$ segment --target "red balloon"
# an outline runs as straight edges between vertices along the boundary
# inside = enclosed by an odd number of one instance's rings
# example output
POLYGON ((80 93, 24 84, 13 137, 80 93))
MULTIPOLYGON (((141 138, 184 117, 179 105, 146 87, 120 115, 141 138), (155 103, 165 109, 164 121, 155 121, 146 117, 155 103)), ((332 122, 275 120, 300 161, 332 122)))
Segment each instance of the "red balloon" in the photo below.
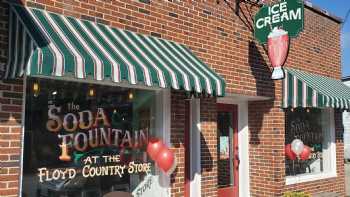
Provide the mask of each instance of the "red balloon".
POLYGON ((310 156, 311 152, 311 148, 305 145, 303 150, 301 154, 299 156, 301 160, 308 160, 310 156))
POLYGON ((166 147, 163 147, 160 151, 157 157, 156 162, 158 166, 161 170, 166 173, 173 167, 175 159, 174 155, 172 151, 166 147))
POLYGON ((291 148, 291 144, 287 144, 285 147, 285 156, 291 160, 296 160, 297 156, 296 155, 292 150, 291 148))
POLYGON ((164 146, 163 142, 160 139, 156 138, 151 138, 149 141, 148 145, 147 146, 147 152, 150 157, 152 160, 156 160, 157 157, 160 151, 164 146))

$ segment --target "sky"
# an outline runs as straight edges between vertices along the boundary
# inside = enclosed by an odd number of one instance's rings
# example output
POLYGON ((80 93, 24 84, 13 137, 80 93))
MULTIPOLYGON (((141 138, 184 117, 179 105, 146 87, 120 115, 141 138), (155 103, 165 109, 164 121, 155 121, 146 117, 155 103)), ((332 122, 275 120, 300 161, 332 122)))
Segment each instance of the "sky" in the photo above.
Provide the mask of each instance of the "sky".
MULTIPOLYGON (((342 73, 343 77, 348 76, 350 76, 350 15, 347 20, 343 25, 341 37, 342 51, 342 73)), ((310 1, 315 5, 316 5, 321 8, 326 10, 332 14, 344 19, 346 14, 350 8, 350 0, 308 0, 310 1)))

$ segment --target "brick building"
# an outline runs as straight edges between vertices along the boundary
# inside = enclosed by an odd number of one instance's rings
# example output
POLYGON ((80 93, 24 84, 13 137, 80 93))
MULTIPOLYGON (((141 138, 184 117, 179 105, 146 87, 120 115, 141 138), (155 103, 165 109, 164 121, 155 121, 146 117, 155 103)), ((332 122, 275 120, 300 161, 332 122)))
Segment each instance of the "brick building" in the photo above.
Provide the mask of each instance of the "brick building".
MULTIPOLYGON (((260 6, 249 1, 169 1, 137 0, 128 1, 102 0, 1 0, 0 61, 2 65, 0 87, 0 196, 46 196, 57 195, 102 196, 108 192, 121 191, 131 193, 135 196, 281 196, 288 191, 302 191, 310 194, 329 193, 345 196, 345 190, 341 112, 349 107, 350 91, 340 84, 341 70, 340 28, 341 20, 309 3, 305 3, 304 31, 296 38, 291 40, 285 80, 271 81, 270 63, 265 49, 254 39, 252 18, 260 6), (95 154, 94 147, 102 155, 130 156, 129 161, 151 163, 151 176, 141 173, 126 173, 122 176, 97 176, 95 171, 86 172, 81 168, 90 163, 85 158, 95 154), (136 142, 141 143, 141 131, 147 130, 149 137, 157 137, 176 154, 176 168, 169 177, 159 169, 162 164, 149 159, 144 148, 136 146, 136 142), (303 160, 286 157, 285 146, 297 138, 313 149, 310 157, 303 160), (60 169, 72 169, 74 175, 64 177, 60 169), (98 130, 101 123, 109 128, 98 130), (70 144, 71 148, 65 149, 61 146, 70 144), (63 155, 64 150, 68 150, 68 155, 63 155)), ((99 162, 91 162, 92 166, 99 166, 99 162)), ((117 161, 125 164, 125 157, 117 161)))

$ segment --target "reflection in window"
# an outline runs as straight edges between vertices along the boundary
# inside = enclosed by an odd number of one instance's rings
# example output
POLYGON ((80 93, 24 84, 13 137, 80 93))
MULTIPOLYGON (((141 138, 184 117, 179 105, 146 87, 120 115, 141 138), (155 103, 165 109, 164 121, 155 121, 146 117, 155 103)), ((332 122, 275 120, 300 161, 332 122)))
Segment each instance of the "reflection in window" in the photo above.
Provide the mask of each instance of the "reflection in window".
POLYGON ((145 150, 149 136, 155 136, 156 115, 155 110, 156 92, 123 88, 50 80, 39 80, 28 79, 26 102, 23 177, 23 196, 101 196, 112 191, 124 191, 130 193, 135 189, 148 173, 154 174, 154 164, 149 159, 145 150))
POLYGON ((330 139, 325 137, 325 133, 330 133, 329 126, 329 121, 325 120, 325 116, 327 113, 319 109, 295 109, 292 111, 286 111, 286 127, 285 144, 291 144, 294 139, 299 139, 307 146, 311 148, 311 153, 308 158, 303 160, 299 158, 293 159, 286 157, 286 176, 293 176, 301 174, 320 173, 324 171, 324 152, 325 146, 330 139))

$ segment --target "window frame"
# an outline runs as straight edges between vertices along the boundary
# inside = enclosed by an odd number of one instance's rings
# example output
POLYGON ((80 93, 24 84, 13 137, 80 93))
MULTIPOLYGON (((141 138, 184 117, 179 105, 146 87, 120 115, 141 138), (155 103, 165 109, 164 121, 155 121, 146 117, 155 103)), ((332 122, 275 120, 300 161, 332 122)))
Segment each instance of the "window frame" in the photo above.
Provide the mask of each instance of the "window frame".
MULTIPOLYGON (((156 94, 156 103, 161 103, 158 105, 156 105, 156 113, 160 114, 156 120, 155 127, 157 128, 156 135, 160 137, 167 146, 171 147, 171 95, 171 90, 168 88, 165 89, 157 87, 151 87, 135 84, 137 85, 133 85, 122 83, 117 83, 119 84, 108 82, 94 81, 89 79, 83 80, 68 78, 43 77, 41 76, 29 77, 24 73, 23 80, 23 92, 21 122, 21 132, 20 159, 19 188, 18 193, 19 196, 22 196, 23 188, 23 179, 24 171, 23 173, 24 161, 24 144, 26 124, 25 119, 26 105, 27 87, 29 78, 45 79, 49 79, 56 80, 60 82, 70 82, 85 83, 91 85, 99 85, 112 86, 117 88, 121 88, 120 87, 133 89, 154 91, 156 94)), ((155 172, 154 176, 159 176, 159 180, 164 189, 163 191, 158 191, 164 196, 169 197, 171 196, 170 177, 164 173, 155 165, 155 172)))
POLYGON ((326 108, 328 109, 322 109, 322 119, 323 121, 327 121, 327 123, 325 123, 326 127, 322 127, 322 131, 324 135, 327 140, 327 145, 326 143, 327 148, 323 148, 323 153, 324 157, 323 162, 324 167, 323 172, 301 174, 293 176, 286 176, 285 179, 285 184, 288 185, 314 181, 331 178, 337 177, 336 161, 336 147, 335 136, 334 109, 330 108, 326 108))

